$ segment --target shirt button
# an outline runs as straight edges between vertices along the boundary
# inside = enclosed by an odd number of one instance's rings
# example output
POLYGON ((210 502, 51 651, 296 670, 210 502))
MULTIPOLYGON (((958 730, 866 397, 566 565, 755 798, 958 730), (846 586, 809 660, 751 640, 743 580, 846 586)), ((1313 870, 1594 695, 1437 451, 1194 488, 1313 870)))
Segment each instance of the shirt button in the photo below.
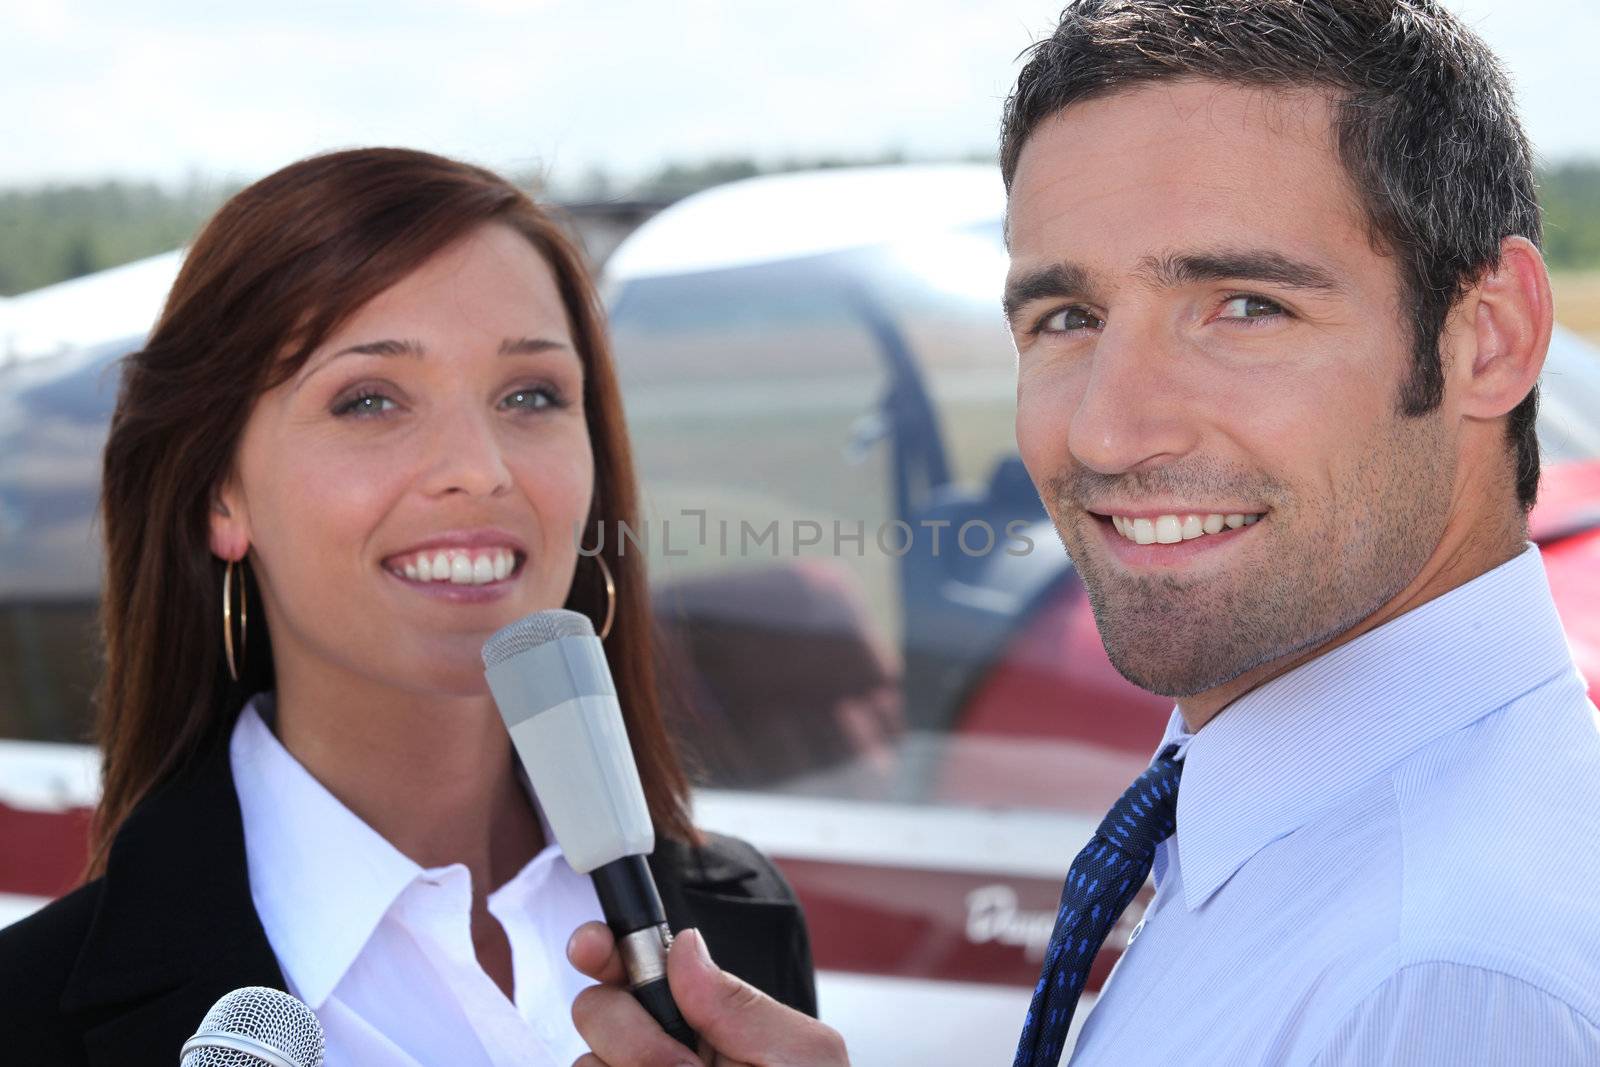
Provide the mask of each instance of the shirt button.
POLYGON ((1145 919, 1143 917, 1136 925, 1130 933, 1127 940, 1127 945, 1131 946, 1140 934, 1145 924, 1145 919))

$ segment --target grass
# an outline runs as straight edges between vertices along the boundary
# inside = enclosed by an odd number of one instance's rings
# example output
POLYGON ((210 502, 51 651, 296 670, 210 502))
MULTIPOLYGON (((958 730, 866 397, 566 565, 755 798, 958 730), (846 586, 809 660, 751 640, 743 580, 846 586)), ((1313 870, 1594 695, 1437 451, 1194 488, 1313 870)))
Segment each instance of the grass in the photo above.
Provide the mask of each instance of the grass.
POLYGON ((1600 345, 1600 270, 1583 272, 1563 272, 1552 275, 1557 320, 1570 329, 1582 335, 1591 342, 1600 345))

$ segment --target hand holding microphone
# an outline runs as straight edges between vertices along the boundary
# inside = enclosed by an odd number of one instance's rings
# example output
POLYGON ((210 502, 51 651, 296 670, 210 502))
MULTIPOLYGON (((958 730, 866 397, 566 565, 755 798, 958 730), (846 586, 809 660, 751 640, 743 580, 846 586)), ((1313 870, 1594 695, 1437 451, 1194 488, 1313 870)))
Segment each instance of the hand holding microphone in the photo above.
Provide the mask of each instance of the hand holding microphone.
POLYGON ((495 633, 484 646, 483 657, 490 689, 554 835, 573 869, 591 876, 607 922, 616 940, 633 995, 668 1034, 693 1051, 699 1042, 674 1003, 667 981, 666 963, 671 937, 661 900, 646 861, 655 844, 654 832, 603 648, 589 620, 579 613, 555 609, 534 614, 495 633))
POLYGON ((618 987, 623 977, 622 960, 608 929, 600 923, 587 923, 576 931, 568 945, 568 957, 577 969, 602 983, 581 992, 573 1005, 573 1021, 594 1052, 579 1059, 573 1067, 684 1067, 701 1063, 714 1067, 850 1067, 843 1037, 827 1025, 779 1002, 714 964, 697 930, 685 930, 674 942, 668 957, 668 973, 673 995, 689 1023, 705 1039, 701 1060, 689 1059, 641 1015, 636 1004, 618 987))

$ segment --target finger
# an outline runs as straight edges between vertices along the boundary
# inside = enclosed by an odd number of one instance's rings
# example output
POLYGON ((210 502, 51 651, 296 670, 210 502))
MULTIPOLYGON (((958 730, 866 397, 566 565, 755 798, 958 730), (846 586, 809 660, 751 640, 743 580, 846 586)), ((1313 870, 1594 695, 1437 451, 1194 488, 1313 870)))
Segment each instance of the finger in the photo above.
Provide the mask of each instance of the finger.
POLYGON ((697 930, 689 929, 678 935, 668 954, 668 977, 673 996, 686 1021, 722 1056, 716 1063, 733 1060, 769 1067, 847 1067, 848 1060, 843 1039, 829 1027, 778 1002, 737 977, 722 971, 713 963, 697 930))
POLYGON ((617 950, 612 933, 604 923, 593 921, 584 924, 577 929, 569 940, 566 952, 572 965, 583 974, 600 982, 614 985, 626 983, 627 978, 620 954, 617 950))
POLYGON ((601 1063, 610 1067, 702 1067, 701 1060, 690 1050, 666 1034, 627 989, 611 985, 596 985, 583 990, 572 1003, 572 1018, 578 1031, 601 1063))

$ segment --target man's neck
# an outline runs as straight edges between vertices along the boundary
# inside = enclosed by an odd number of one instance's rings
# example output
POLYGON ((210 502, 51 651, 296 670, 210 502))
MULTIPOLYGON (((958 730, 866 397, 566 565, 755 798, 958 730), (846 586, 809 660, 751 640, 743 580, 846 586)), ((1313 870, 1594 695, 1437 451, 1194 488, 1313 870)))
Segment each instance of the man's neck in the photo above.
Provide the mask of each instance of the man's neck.
POLYGON ((1460 536, 1446 536, 1421 570, 1400 592, 1350 627, 1307 648, 1296 650, 1202 693, 1178 698, 1177 705, 1189 733, 1196 733, 1238 699, 1257 688, 1324 655, 1511 560, 1526 548, 1527 532, 1525 524, 1509 537, 1497 537, 1491 543, 1467 531, 1460 536))

